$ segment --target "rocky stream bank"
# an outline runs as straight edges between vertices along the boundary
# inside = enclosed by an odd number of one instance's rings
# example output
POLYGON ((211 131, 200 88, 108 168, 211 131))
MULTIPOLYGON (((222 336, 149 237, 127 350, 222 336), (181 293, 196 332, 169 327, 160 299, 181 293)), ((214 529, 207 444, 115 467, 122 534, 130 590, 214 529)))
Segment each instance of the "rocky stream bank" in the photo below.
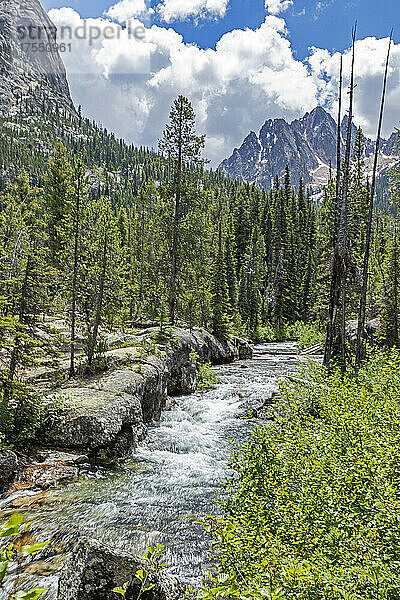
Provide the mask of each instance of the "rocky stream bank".
MULTIPOLYGON (((111 464, 128 457, 136 446, 146 437, 148 426, 173 404, 173 396, 195 393, 198 383, 198 366, 205 363, 226 364, 238 359, 252 358, 252 348, 245 340, 234 338, 227 342, 221 342, 204 330, 192 330, 174 329, 165 343, 157 343, 143 353, 143 346, 127 343, 108 351, 105 356, 107 368, 102 372, 68 381, 54 389, 43 390, 47 397, 60 405, 60 410, 48 420, 39 435, 37 447, 30 457, 20 455, 8 450, 0 451, 0 485, 12 502, 3 501, 3 518, 41 503, 47 490, 78 478, 81 470, 89 464, 111 464)), ((56 582, 46 598, 62 600, 106 600, 116 597, 111 588, 125 582, 143 565, 138 558, 83 536, 77 530, 75 540, 56 536, 48 548, 28 566, 19 578, 19 585, 29 587, 34 579, 36 585, 40 584, 41 577, 46 577, 46 582, 53 577, 56 582)), ((170 575, 162 575, 154 580, 155 588, 145 596, 150 600, 174 600, 182 595, 182 586, 170 575)), ((126 598, 135 598, 138 592, 136 584, 129 586, 126 598)), ((155 331, 148 331, 142 339, 153 339, 155 331)))

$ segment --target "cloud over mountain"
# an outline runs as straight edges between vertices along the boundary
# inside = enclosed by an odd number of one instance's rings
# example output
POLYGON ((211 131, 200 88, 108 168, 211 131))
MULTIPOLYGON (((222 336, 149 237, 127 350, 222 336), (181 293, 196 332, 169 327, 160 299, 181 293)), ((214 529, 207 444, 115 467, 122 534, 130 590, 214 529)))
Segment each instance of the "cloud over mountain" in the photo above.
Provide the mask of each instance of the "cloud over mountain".
MULTIPOLYGON (((63 54, 75 103, 82 104, 87 115, 100 121, 109 129, 139 145, 155 146, 168 116, 170 105, 180 92, 190 98, 198 116, 198 130, 207 134, 206 154, 215 166, 235 148, 252 129, 258 131, 267 118, 296 119, 319 104, 332 111, 336 109, 337 77, 340 54, 314 47, 304 63, 294 56, 284 19, 269 14, 257 29, 236 29, 223 35, 214 48, 203 49, 188 43, 172 28, 146 25, 145 39, 139 41, 129 36, 126 29, 105 19, 89 19, 90 24, 104 27, 111 24, 119 33, 111 39, 99 38, 90 45, 87 39, 73 39, 72 51, 63 54)), ((387 40, 367 38, 357 43, 357 66, 356 117, 368 136, 374 135, 387 40)), ((389 134, 396 123, 396 113, 400 98, 400 46, 394 46, 390 72, 385 134, 389 134)), ((173 14, 172 9, 181 7, 222 11, 227 4, 226 0, 184 0, 164 0, 165 18, 173 14)), ((58 27, 69 24, 75 27, 84 24, 80 16, 73 8, 52 9, 49 14, 58 27)), ((113 7, 122 11, 132 0, 124 0, 113 7)), ((131 23, 131 28, 147 22, 141 18, 131 23)), ((349 70, 349 52, 345 51, 345 70, 349 70)), ((139 9, 141 0, 135 0, 135 6, 139 9)))

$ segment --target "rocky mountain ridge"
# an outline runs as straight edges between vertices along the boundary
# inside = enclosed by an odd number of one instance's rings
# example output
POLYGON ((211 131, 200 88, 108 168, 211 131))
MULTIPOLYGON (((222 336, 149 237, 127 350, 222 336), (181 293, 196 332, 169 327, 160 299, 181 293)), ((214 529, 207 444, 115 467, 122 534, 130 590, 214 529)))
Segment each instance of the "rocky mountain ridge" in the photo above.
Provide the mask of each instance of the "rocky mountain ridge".
MULTIPOLYGON (((337 128, 335 120, 323 107, 316 107, 313 111, 289 123, 283 119, 268 119, 258 134, 251 132, 245 139, 240 147, 235 149, 230 157, 222 162, 219 169, 228 175, 267 189, 271 188, 276 175, 282 178, 287 164, 291 172, 292 182, 297 186, 301 178, 316 191, 325 185, 329 178, 330 168, 336 168, 337 128)), ((395 154, 397 143, 397 134, 393 133, 388 140, 382 140, 381 148, 380 167, 381 172, 394 164, 398 160, 395 154)), ((375 144, 370 138, 365 141, 365 157, 368 169, 372 160, 375 144)), ((342 122, 342 137, 343 153, 347 126, 347 116, 342 122)), ((357 127, 353 123, 354 133, 357 127)))
POLYGON ((65 68, 59 53, 56 41, 56 28, 49 18, 38 0, 27 0, 23 2, 16 0, 1 0, 0 7, 0 114, 9 114, 17 111, 19 106, 26 99, 34 98, 38 108, 44 100, 67 110, 75 112, 69 89, 65 68))

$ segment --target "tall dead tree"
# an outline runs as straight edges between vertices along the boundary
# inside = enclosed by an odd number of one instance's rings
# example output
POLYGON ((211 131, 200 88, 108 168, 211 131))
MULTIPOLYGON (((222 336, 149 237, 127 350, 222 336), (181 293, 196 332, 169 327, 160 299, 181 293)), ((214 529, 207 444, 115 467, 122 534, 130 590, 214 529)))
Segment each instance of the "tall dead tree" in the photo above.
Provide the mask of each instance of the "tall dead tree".
POLYGON ((367 227, 364 260, 362 287, 360 301, 359 316, 357 332, 356 353, 356 367, 360 367, 364 354, 364 345, 363 341, 366 316, 367 293, 368 287, 370 251, 371 244, 372 224, 376 185, 376 179, 380 145, 386 94, 389 64, 391 51, 392 39, 392 32, 389 41, 389 45, 387 55, 385 69, 382 95, 377 135, 370 197, 368 222, 367 227))
MULTIPOLYGON (((343 69, 343 58, 341 55, 340 62, 339 93, 338 121, 337 130, 337 164, 336 191, 334 211, 333 250, 337 245, 339 217, 339 208, 341 172, 341 125, 342 103, 343 69)), ((335 295, 338 289, 336 282, 336 274, 332 272, 329 308, 328 324, 325 348, 324 362, 325 366, 329 366, 330 362, 334 335, 334 327, 336 316, 334 312, 334 308, 337 302, 335 295)))
MULTIPOLYGON (((339 180, 337 184, 334 223, 334 245, 332 265, 330 302, 329 310, 327 336, 326 340, 324 362, 325 366, 329 367, 331 361, 336 332, 336 325, 339 308, 340 297, 342 296, 342 323, 340 329, 339 343, 342 360, 342 369, 346 369, 345 334, 345 320, 346 302, 345 283, 350 260, 348 245, 348 229, 347 225, 348 197, 352 133, 354 97, 354 73, 356 32, 357 26, 355 26, 352 35, 352 55, 349 97, 349 108, 345 154, 343 166, 343 178, 339 175, 339 180)), ((338 146, 341 141, 339 125, 338 146)), ((338 148, 338 156, 340 159, 340 148, 338 148)), ((338 171, 341 168, 339 164, 338 171)))

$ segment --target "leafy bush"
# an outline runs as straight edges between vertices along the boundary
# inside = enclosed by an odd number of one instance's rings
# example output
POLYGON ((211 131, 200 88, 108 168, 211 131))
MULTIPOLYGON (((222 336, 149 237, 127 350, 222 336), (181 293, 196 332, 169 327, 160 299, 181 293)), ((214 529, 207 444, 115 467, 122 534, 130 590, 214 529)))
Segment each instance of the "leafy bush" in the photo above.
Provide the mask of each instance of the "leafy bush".
POLYGON ((209 389, 215 385, 220 381, 219 377, 210 363, 203 364, 199 364, 198 367, 198 386, 197 386, 200 391, 205 391, 209 389))
MULTIPOLYGON (((0 593, 10 564, 16 562, 22 558, 35 555, 46 547, 49 543, 31 544, 20 547, 20 544, 17 544, 21 537, 28 529, 28 524, 24 524, 23 516, 19 514, 13 514, 7 522, 0 526, 0 540, 5 540, 9 539, 5 548, 0 551, 0 593)), ((34 588, 28 591, 17 591, 10 596, 8 600, 39 600, 47 589, 45 588, 34 588)))
POLYGON ((287 340, 298 342, 301 349, 313 346, 323 342, 326 334, 319 329, 316 325, 307 323, 298 320, 296 323, 290 325, 286 325, 279 330, 269 324, 258 328, 250 335, 251 339, 255 342, 279 342, 287 340))
POLYGON ((154 356, 158 357, 162 356, 162 354, 153 338, 148 338, 143 339, 138 347, 138 355, 141 360, 147 360, 149 357, 154 356))
POLYGON ((249 443, 234 454, 232 461, 234 473, 228 485, 229 494, 223 519, 209 521, 207 529, 213 533, 219 572, 200 595, 204 598, 219 598, 307 600, 398 600, 400 596, 400 354, 396 350, 376 354, 357 376, 341 377, 340 373, 329 374, 319 365, 307 366, 303 383, 287 383, 284 390, 288 403, 274 425, 256 428, 249 443))
POLYGON ((301 349, 309 348, 309 347, 324 343, 326 332, 321 331, 316 325, 299 321, 286 327, 285 331, 287 339, 293 340, 298 342, 301 349))
POLYGON ((155 342, 165 344, 175 341, 177 338, 173 330, 173 328, 168 326, 169 327, 160 328, 150 336, 155 342))
POLYGON ((140 585, 139 591, 136 597, 136 600, 140 600, 147 592, 155 588, 154 577, 161 572, 167 565, 162 561, 165 553, 165 548, 162 544, 154 547, 150 547, 146 552, 143 558, 146 564, 146 568, 141 569, 136 572, 135 577, 129 581, 125 582, 123 586, 115 588, 111 591, 125 598, 128 591, 136 580, 140 585))
POLYGON ((78 368, 78 372, 83 375, 93 374, 107 370, 107 359, 105 355, 108 350, 108 344, 106 339, 102 338, 96 341, 93 338, 92 332, 88 331, 84 340, 83 347, 84 356, 85 356, 78 368))
POLYGON ((19 447, 28 445, 34 441, 39 430, 43 425, 46 419, 58 412, 61 404, 52 399, 50 400, 38 393, 33 392, 25 384, 18 382, 13 382, 13 396, 10 398, 4 395, 4 388, 0 394, 0 445, 11 447, 19 447))
POLYGON ((220 381, 219 377, 215 371, 211 363, 203 363, 199 362, 199 355, 195 352, 191 352, 190 357, 190 361, 197 369, 198 379, 197 386, 198 390, 202 391, 206 391, 208 390, 220 381))
POLYGON ((250 336, 254 342, 277 342, 284 341, 286 337, 285 331, 276 329, 276 328, 269 324, 262 327, 258 327, 250 336))

